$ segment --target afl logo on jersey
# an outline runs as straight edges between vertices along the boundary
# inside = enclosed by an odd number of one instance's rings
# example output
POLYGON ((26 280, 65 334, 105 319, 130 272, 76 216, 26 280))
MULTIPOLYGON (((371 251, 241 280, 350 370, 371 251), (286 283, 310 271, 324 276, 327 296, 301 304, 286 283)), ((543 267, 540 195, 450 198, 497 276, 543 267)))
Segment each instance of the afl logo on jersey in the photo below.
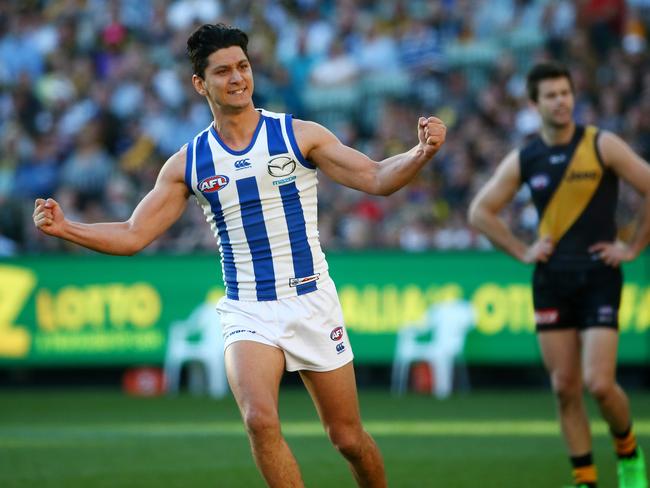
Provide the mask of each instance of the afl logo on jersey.
POLYGON ((198 187, 199 190, 204 193, 210 193, 218 191, 225 187, 229 182, 229 178, 224 175, 215 175, 204 179, 199 182, 198 187))
POLYGON ((286 156, 280 156, 270 160, 267 164, 268 173, 274 177, 284 177, 289 175, 295 171, 296 167, 296 162, 292 159, 286 156))
POLYGON ((550 183, 550 179, 548 175, 544 174, 538 174, 531 177, 530 181, 530 185, 533 190, 541 190, 547 187, 550 183))

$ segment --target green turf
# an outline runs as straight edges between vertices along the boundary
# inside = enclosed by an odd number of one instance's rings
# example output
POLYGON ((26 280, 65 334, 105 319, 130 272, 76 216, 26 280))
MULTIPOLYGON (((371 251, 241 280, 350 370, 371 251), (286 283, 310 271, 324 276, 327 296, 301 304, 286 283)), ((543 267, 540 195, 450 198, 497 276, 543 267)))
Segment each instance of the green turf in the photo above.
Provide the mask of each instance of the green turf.
MULTIPOLYGON (((176 398, 130 398, 115 392, 4 392, 0 392, 0 487, 264 487, 254 466, 235 404, 231 399, 220 401, 184 396, 176 398)), ((441 401, 422 396, 391 397, 385 392, 365 391, 360 394, 365 425, 375 437, 383 453, 391 487, 490 488, 528 487, 555 488, 569 482, 569 467, 554 417, 552 397, 546 392, 474 393, 441 401)), ((355 487, 345 464, 326 439, 307 394, 299 388, 286 388, 281 393, 282 427, 303 471, 307 488, 355 487)), ((615 463, 604 423, 594 420, 594 449, 603 488, 615 487, 615 463)), ((650 392, 631 394, 638 438, 650 454, 650 392)))

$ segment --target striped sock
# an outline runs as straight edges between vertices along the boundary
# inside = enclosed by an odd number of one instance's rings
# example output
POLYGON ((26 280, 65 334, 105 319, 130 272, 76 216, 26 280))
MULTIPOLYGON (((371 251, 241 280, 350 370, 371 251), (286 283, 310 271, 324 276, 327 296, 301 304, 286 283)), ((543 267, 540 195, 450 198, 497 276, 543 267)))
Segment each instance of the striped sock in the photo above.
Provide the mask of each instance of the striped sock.
POLYGON ((637 453, 637 443, 636 438, 631 426, 624 432, 619 434, 612 432, 615 449, 618 459, 624 459, 636 457, 637 453))
POLYGON ((573 467, 573 477, 576 485, 585 485, 590 488, 596 488, 597 484, 597 472, 594 464, 593 463, 592 453, 590 452, 580 456, 571 456, 570 460, 573 467))

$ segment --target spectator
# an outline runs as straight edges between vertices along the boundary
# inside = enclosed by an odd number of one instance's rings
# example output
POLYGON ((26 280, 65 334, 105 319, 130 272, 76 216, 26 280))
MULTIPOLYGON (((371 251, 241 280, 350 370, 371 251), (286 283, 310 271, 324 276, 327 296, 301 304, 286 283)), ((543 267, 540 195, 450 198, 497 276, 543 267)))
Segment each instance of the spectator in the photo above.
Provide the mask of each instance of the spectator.
MULTIPOLYGON (((16 253, 69 249, 38 237, 22 219, 30 216, 34 194, 62 198, 78 218, 102 212, 110 220, 121 218, 153 185, 164 155, 175 151, 210 121, 210 114, 191 86, 183 58, 186 37, 198 22, 222 20, 252 29, 251 56, 256 72, 256 91, 265 104, 299 117, 325 122, 341 139, 378 159, 402 150, 411 137, 409 121, 428 109, 442 117, 450 128, 447 143, 437 162, 443 178, 436 178, 425 168, 420 178, 386 202, 353 198, 344 189, 324 179, 320 192, 321 234, 324 247, 349 248, 386 247, 416 251, 439 248, 487 247, 487 242, 468 229, 462 217, 469 200, 512 145, 516 145, 537 129, 538 118, 528 107, 521 76, 534 60, 558 56, 571 67, 578 93, 575 118, 619 132, 646 160, 650 159, 650 55, 646 48, 650 22, 649 0, 479 0, 376 2, 337 1, 167 0, 69 2, 60 0, 37 2, 0 2, 0 197, 6 210, 0 212, 1 252, 16 253), (330 98, 306 99, 324 92, 330 98), (498 52, 489 45, 505 46, 498 52)), ((148 251, 192 252, 214 248, 209 236, 190 232, 194 220, 204 218, 192 205, 182 220, 148 251)), ((535 225, 525 192, 507 209, 509 223, 522 235, 530 235, 535 225)), ((624 203, 631 208, 639 203, 631 199, 624 203)))

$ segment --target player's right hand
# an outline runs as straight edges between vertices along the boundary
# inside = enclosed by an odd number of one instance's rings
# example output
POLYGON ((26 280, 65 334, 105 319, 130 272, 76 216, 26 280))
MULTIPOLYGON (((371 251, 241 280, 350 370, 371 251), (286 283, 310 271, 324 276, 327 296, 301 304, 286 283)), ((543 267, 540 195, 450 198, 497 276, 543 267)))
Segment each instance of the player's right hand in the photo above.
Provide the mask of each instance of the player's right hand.
POLYGON ((423 149, 427 157, 433 157, 435 154, 445 142, 447 128, 446 127, 442 120, 436 117, 431 116, 429 117, 420 117, 418 121, 418 137, 420 145, 423 149))
POLYGON ((554 250, 554 244, 550 237, 542 237, 537 240, 527 249, 522 262, 528 263, 547 262, 554 250))
POLYGON ((47 200, 39 198, 35 200, 35 208, 33 214, 33 220, 36 227, 43 232, 49 235, 60 236, 63 230, 64 214, 58 203, 54 199, 48 198, 47 200))

